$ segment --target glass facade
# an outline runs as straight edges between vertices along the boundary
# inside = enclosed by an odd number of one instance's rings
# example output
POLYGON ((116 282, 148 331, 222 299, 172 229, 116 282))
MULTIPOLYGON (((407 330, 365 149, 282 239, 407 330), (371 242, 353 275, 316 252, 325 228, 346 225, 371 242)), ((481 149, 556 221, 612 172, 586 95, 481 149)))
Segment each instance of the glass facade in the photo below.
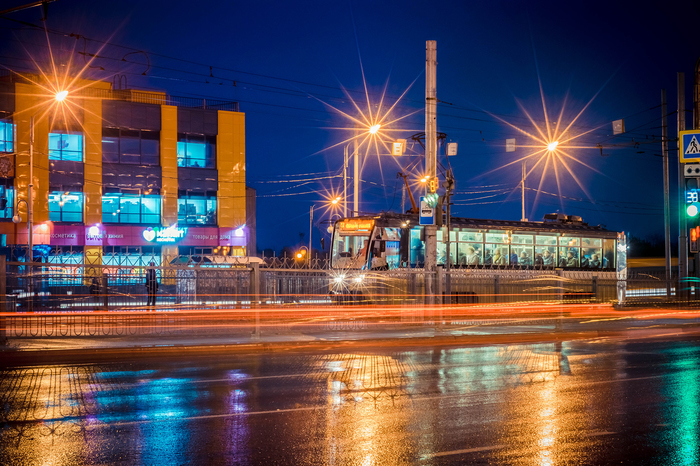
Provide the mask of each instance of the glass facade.
POLYGON ((207 168, 216 168, 216 137, 200 135, 186 134, 178 134, 177 153, 177 166, 182 167, 207 168))
POLYGON ((49 194, 49 219, 54 222, 64 222, 81 223, 83 220, 83 192, 71 192, 51 191, 49 194))
POLYGON ((3 202, 5 204, 4 209, 0 209, 0 219, 12 219, 14 212, 14 187, 0 186, 0 207, 3 202))
POLYGON ((144 224, 160 224, 161 220, 161 195, 146 195, 119 193, 109 193, 102 196, 102 219, 103 223, 144 224))
POLYGON ((14 148, 13 142, 13 138, 14 126, 10 120, 0 120, 0 152, 13 152, 14 148))
POLYGON ((106 163, 116 163, 154 166, 160 163, 160 131, 134 130, 114 128, 103 128, 102 140, 103 160, 106 163))
POLYGON ((178 199, 178 224, 183 225, 216 225, 217 221, 216 214, 216 196, 194 195, 180 195, 178 199))
POLYGON ((83 162, 83 135, 80 133, 62 133, 49 133, 49 160, 58 160, 83 162))

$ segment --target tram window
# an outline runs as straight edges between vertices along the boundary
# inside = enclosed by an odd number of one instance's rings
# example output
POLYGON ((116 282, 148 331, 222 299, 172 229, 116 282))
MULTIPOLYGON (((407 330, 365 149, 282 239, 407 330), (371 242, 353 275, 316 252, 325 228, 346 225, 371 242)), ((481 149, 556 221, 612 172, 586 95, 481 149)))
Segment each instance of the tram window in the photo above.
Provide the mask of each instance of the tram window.
POLYGON ((559 267, 579 267, 579 248, 575 247, 559 247, 559 267))
POLYGON ((581 268, 601 268, 603 263, 602 244, 602 239, 598 238, 583 238, 581 248, 581 268))
POLYGON ((603 239, 603 253, 601 261, 601 266, 606 269, 615 269, 615 257, 616 243, 614 239, 603 239))
POLYGON ((461 266, 475 266, 483 264, 482 246, 481 243, 459 243, 458 256, 458 264, 461 266))
POLYGON ((483 241, 483 235, 481 232, 471 231, 463 231, 465 230, 459 232, 459 241, 462 242, 479 242, 479 243, 483 241))
POLYGON ((509 256, 508 247, 498 244, 485 244, 485 252, 484 265, 501 266, 508 265, 509 261, 509 256))
POLYGON ((527 246, 511 245, 511 253, 512 261, 513 265, 524 266, 528 266, 533 265, 533 246, 527 246), (517 262, 515 261, 517 256, 517 262))
MULTIPOLYGON (((556 247, 552 246, 535 246, 535 257, 533 260, 534 265, 536 265, 547 268, 551 268, 555 267, 558 263, 556 255, 556 247)), ((554 238, 555 244, 556 242, 556 238, 554 238)))
POLYGON ((560 237, 559 242, 560 247, 570 247, 579 246, 580 242, 580 238, 576 237, 569 237, 564 236, 560 237))
POLYGON ((532 234, 519 234, 513 233, 511 239, 511 244, 533 244, 533 238, 532 234))
POLYGON ((538 234, 535 238, 535 244, 539 245, 543 245, 550 246, 548 245, 556 246, 557 244, 557 236, 553 235, 549 236, 550 235, 546 235, 538 234))
POLYGON ((424 262, 425 246, 423 241, 421 241, 421 229, 416 228, 411 230, 410 235, 410 263, 412 267, 423 267, 424 262))
POLYGON ((486 233, 486 243, 493 243, 508 244, 510 241, 509 235, 507 231, 491 231, 486 233))

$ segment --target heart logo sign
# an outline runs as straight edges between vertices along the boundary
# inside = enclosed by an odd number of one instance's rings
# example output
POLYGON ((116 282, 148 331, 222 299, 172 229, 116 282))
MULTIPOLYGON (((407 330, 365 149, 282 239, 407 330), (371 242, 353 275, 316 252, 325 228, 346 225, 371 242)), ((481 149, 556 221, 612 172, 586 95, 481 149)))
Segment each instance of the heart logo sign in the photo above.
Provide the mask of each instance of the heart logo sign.
POLYGON ((150 242, 154 240, 156 236, 156 232, 151 228, 147 229, 143 231, 143 236, 146 241, 150 242))

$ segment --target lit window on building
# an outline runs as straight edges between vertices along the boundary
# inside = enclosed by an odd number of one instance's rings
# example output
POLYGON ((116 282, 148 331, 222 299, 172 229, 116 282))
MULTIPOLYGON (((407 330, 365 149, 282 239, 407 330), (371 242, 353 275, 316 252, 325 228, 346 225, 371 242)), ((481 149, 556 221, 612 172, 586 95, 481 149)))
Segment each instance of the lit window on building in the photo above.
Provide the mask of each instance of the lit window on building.
POLYGON ((157 166, 160 162, 160 131, 136 130, 113 128, 103 128, 102 141, 103 161, 106 163, 114 163, 157 166))
POLYGON ((83 162, 83 135, 79 133, 49 133, 49 160, 57 160, 83 162))
POLYGON ((145 195, 126 193, 108 193, 102 196, 102 223, 148 224, 161 224, 161 195, 145 195))
POLYGON ((8 186, 0 186, 0 219, 11 219, 14 214, 14 187, 8 186))
POLYGON ((217 225, 216 210, 216 195, 192 194, 180 194, 178 198, 178 224, 183 225, 217 225))
POLYGON ((49 194, 49 219, 54 222, 62 222, 81 223, 83 220, 83 192, 78 192, 51 191, 49 194))
POLYGON ((177 153, 177 163, 179 167, 206 168, 216 168, 216 136, 211 136, 184 134, 178 134, 177 153))
POLYGON ((13 152, 14 148, 13 143, 13 137, 14 127, 11 121, 7 120, 0 120, 0 152, 13 152))

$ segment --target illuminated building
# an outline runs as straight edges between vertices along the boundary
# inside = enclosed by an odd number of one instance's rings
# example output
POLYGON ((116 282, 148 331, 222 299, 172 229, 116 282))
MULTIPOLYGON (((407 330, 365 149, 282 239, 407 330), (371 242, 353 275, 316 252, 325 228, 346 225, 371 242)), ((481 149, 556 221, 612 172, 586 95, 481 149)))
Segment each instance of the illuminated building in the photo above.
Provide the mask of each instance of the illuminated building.
POLYGON ((70 261, 104 265, 126 263, 125 257, 149 256, 159 264, 181 254, 212 254, 247 255, 254 235, 254 219, 246 219, 246 198, 254 216, 254 191, 245 187, 245 115, 239 111, 238 102, 218 101, 172 96, 162 92, 114 88, 111 82, 76 79, 70 92, 61 94, 61 109, 48 111, 43 106, 49 85, 42 76, 5 73, 0 81, 0 208, 0 242, 17 256, 23 255, 27 244, 26 206, 18 200, 26 199, 29 175, 30 119, 34 116, 33 173, 33 232, 34 256, 52 262, 70 261), (23 221, 15 225, 11 218, 18 213, 23 221))

